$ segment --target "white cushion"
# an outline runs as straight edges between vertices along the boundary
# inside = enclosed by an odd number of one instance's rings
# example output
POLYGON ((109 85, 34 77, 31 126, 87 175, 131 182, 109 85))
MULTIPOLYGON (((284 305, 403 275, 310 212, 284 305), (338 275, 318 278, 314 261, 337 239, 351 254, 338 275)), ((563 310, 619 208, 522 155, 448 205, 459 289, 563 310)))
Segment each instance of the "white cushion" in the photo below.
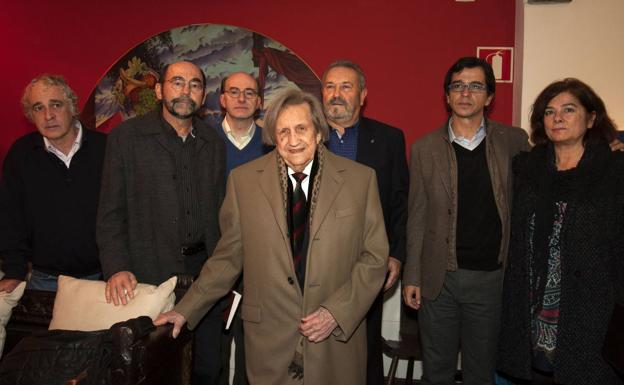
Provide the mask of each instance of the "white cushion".
POLYGON ((83 280, 61 275, 58 279, 58 289, 55 300, 52 320, 49 326, 50 331, 54 329, 88 331, 107 329, 116 323, 141 316, 149 316, 153 320, 162 312, 172 310, 175 300, 175 295, 173 291, 177 282, 177 277, 173 277, 158 286, 139 283, 134 292, 134 298, 129 301, 127 305, 121 305, 115 306, 112 301, 107 304, 105 296, 105 281, 83 280))
POLYGON ((6 332, 5 327, 9 320, 10 319, 13 307, 18 303, 24 292, 26 284, 25 280, 19 284, 11 293, 3 292, 5 291, 0 292, 0 357, 1 357, 6 336, 6 332))

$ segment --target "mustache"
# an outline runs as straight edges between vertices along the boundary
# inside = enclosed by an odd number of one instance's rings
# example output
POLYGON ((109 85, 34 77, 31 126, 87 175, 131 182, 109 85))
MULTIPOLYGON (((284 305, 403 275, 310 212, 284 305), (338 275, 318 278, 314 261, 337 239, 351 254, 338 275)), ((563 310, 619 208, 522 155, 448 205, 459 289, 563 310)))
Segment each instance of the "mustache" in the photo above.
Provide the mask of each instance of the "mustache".
POLYGON ((187 96, 181 96, 171 100, 172 105, 174 105, 182 102, 187 103, 192 107, 190 108, 194 109, 197 107, 197 103, 194 100, 187 96))
POLYGON ((347 105, 347 103, 345 99, 339 96, 335 96, 330 99, 329 102, 330 105, 347 105))

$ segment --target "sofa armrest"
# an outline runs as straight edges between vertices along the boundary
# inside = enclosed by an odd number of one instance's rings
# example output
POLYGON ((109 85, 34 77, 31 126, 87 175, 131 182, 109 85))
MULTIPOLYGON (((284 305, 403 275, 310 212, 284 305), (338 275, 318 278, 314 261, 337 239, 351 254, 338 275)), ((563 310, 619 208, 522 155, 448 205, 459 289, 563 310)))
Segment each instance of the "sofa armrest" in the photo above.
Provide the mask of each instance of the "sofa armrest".
POLYGON ((156 328, 148 317, 139 317, 139 318, 116 324, 111 328, 113 340, 113 355, 111 365, 111 375, 112 383, 121 385, 146 384, 186 384, 190 383, 191 361, 191 333, 186 329, 175 339, 171 336, 173 325, 166 325, 156 328))

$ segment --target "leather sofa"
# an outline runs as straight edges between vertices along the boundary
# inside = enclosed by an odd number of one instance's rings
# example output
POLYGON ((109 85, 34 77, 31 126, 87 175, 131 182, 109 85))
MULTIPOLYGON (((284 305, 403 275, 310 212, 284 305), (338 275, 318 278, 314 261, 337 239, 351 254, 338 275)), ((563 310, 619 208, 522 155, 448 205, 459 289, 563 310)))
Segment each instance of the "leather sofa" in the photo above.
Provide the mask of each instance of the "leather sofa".
MULTIPOLYGON (((149 324, 130 321, 116 324, 111 327, 112 345, 110 372, 111 385, 153 385, 190 384, 192 363, 192 335, 185 327, 176 340, 171 337, 172 325, 167 325, 156 328, 149 324)), ((55 293, 31 290, 26 290, 20 301, 14 309, 10 320, 6 327, 7 334, 4 352, 5 358, 20 340, 37 332, 46 330, 52 317, 55 293)), ((188 276, 179 276, 176 288, 176 300, 180 299, 192 282, 192 278, 188 276)), ((79 385, 88 383, 88 373, 82 372, 65 384, 79 385)))

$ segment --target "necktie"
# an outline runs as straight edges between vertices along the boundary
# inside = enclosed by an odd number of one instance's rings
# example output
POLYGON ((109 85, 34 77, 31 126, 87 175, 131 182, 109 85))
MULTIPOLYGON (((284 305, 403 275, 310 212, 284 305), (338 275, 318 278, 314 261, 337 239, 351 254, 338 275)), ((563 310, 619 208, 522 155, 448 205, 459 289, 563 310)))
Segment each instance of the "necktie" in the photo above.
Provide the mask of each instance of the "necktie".
POLYGON ((291 205, 293 226, 292 231, 293 256, 296 269, 302 257, 301 253, 304 239, 307 216, 307 209, 306 198, 301 185, 302 181, 308 176, 305 174, 300 172, 296 172, 292 174, 296 181, 296 185, 293 191, 291 205))

